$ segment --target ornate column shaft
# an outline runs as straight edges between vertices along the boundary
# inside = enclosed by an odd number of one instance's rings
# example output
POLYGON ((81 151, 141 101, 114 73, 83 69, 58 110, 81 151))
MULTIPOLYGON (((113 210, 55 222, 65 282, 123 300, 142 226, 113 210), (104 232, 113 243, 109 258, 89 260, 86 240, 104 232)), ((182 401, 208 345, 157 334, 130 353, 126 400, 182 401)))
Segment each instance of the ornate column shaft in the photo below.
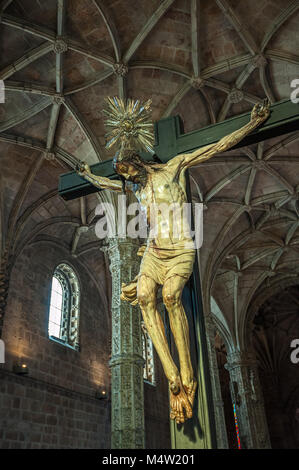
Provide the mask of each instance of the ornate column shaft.
POLYGON ((110 363, 112 384, 111 399, 111 425, 112 429, 111 438, 111 449, 135 449, 144 448, 145 435, 144 422, 143 364, 141 325, 141 314, 140 309, 120 300, 121 285, 132 280, 138 273, 140 260, 136 255, 139 245, 131 239, 109 239, 109 245, 106 249, 110 260, 110 269, 112 277, 112 355, 110 363))
POLYGON ((213 399, 215 419, 216 430, 217 446, 218 449, 227 449, 228 447, 227 433, 225 420, 224 409, 224 404, 222 398, 216 352, 214 343, 215 337, 215 325, 212 318, 212 314, 205 316, 205 321, 207 341, 207 346, 209 359, 213 399))
POLYGON ((234 351, 227 355, 228 362, 225 366, 230 373, 232 401, 236 406, 236 411, 239 424, 241 445, 242 448, 255 449, 271 448, 269 435, 265 412, 262 392, 258 374, 258 364, 253 354, 238 351, 234 351))

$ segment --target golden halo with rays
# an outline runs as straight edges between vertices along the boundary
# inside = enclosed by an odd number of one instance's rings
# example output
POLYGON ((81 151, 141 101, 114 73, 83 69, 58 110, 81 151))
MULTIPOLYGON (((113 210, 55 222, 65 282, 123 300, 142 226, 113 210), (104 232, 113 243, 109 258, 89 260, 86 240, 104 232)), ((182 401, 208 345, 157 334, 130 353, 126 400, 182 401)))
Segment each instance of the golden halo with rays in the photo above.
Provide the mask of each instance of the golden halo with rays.
POLYGON ((139 100, 128 99, 126 102, 118 97, 108 97, 104 100, 107 106, 102 112, 108 117, 105 121, 105 126, 107 130, 106 139, 107 139, 106 148, 110 149, 113 145, 117 145, 119 152, 118 160, 125 158, 124 154, 126 150, 137 151, 142 149, 153 153, 154 137, 154 130, 153 123, 151 119, 151 99, 143 103, 139 100))

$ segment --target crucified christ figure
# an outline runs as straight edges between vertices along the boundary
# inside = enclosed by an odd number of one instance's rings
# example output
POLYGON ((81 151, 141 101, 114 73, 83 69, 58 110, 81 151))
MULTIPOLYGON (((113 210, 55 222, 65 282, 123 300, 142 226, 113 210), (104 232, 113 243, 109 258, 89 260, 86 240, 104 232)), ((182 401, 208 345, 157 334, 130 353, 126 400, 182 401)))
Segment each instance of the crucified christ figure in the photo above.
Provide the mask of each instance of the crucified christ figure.
MULTIPOLYGON (((161 361, 169 383, 170 399, 170 417, 178 423, 183 423, 191 417, 197 384, 191 364, 188 323, 181 299, 183 289, 192 272, 195 255, 194 243, 188 231, 182 229, 181 219, 177 214, 171 213, 166 224, 162 214, 158 212, 154 214, 155 224, 158 229, 153 238, 149 237, 143 256, 139 274, 135 280, 127 286, 123 286, 121 298, 140 306, 146 327, 161 361), (161 317, 156 307, 156 293, 159 285, 162 285, 163 301, 169 315, 170 325, 175 341, 179 357, 180 371, 176 366, 170 353, 161 317), (176 225, 180 219, 180 227, 176 225)), ((250 122, 240 129, 223 138, 217 143, 198 149, 191 153, 177 155, 165 164, 143 162, 137 154, 127 159, 115 163, 116 172, 121 176, 125 184, 120 181, 112 181, 108 178, 94 175, 86 164, 82 164, 78 171, 80 175, 100 189, 108 189, 120 192, 124 191, 132 191, 146 211, 149 223, 151 216, 151 208, 156 204, 174 204, 182 209, 187 202, 185 173, 187 169, 200 164, 217 154, 228 150, 237 144, 253 130, 266 120, 270 113, 269 104, 266 99, 263 104, 254 106, 250 122)))

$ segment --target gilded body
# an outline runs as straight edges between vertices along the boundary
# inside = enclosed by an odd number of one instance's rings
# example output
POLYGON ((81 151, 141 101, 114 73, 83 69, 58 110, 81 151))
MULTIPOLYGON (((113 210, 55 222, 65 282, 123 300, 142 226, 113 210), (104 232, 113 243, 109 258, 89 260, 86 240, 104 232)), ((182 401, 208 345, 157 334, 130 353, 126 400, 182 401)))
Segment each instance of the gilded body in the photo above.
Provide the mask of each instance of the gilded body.
MULTIPOLYGON (((191 364, 188 323, 181 300, 183 288, 192 272, 195 251, 188 224, 182 207, 187 202, 185 173, 188 168, 198 165, 218 153, 228 150, 239 142, 254 129, 267 119, 270 113, 268 102, 261 105, 256 105, 252 112, 250 122, 239 130, 221 139, 218 143, 207 146, 188 154, 180 154, 165 164, 145 163, 138 156, 116 163, 116 172, 129 183, 125 185, 126 191, 133 191, 146 213, 148 223, 155 230, 151 231, 143 257, 138 277, 127 286, 123 286, 122 299, 129 301, 134 305, 138 302, 142 311, 144 322, 159 356, 169 383, 170 397, 170 417, 178 423, 184 423, 186 419, 191 418, 197 384, 191 364), (156 297, 158 286, 162 285, 163 301, 169 315, 170 325, 179 355, 180 369, 179 371, 171 356, 165 334, 163 322, 156 306, 156 297), (167 220, 161 211, 157 209, 157 205, 176 206, 175 211, 170 211, 167 220)), ((78 173, 97 187, 122 192, 125 186, 119 181, 114 181, 92 174, 88 166, 83 164, 78 173)))

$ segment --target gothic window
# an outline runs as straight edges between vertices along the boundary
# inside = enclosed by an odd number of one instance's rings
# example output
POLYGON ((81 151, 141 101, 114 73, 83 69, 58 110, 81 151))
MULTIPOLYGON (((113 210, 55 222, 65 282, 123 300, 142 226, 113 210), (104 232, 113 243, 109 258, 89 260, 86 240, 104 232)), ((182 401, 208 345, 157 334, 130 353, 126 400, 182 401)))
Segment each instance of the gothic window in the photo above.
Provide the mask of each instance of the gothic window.
POLYGON ((144 372, 144 379, 145 381, 151 383, 149 384, 155 385, 154 361, 153 356, 153 345, 148 333, 145 325, 143 321, 141 325, 142 331, 143 353, 143 357, 145 361, 144 372))
POLYGON ((75 273, 71 267, 64 263, 56 267, 53 275, 50 301, 48 327, 48 332, 50 339, 56 340, 76 349, 79 349, 79 314, 80 292, 78 279, 75 273))

